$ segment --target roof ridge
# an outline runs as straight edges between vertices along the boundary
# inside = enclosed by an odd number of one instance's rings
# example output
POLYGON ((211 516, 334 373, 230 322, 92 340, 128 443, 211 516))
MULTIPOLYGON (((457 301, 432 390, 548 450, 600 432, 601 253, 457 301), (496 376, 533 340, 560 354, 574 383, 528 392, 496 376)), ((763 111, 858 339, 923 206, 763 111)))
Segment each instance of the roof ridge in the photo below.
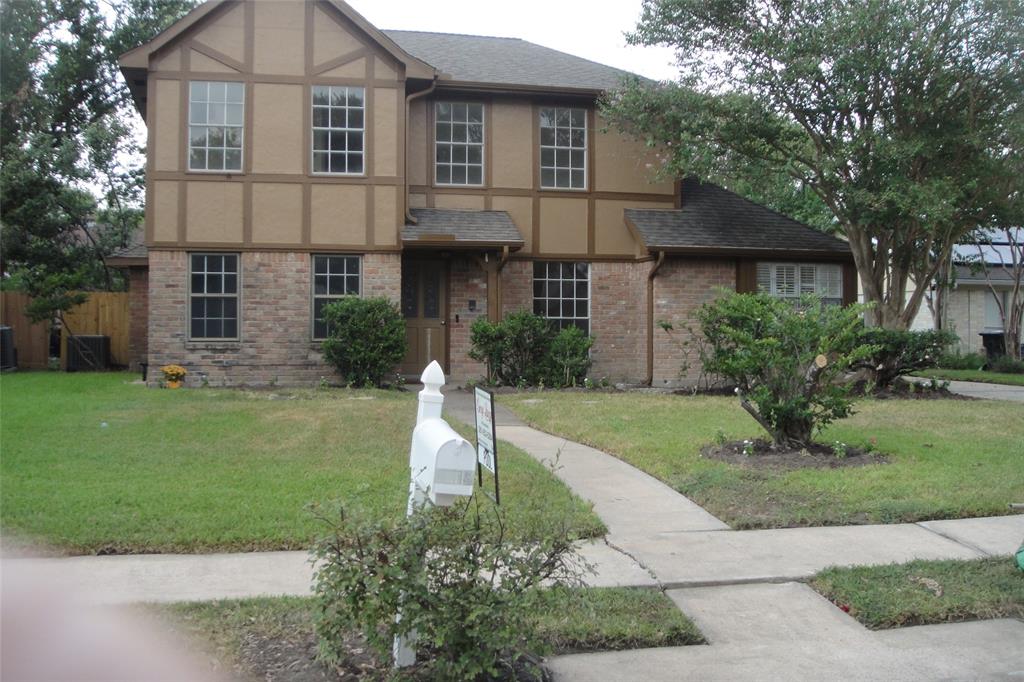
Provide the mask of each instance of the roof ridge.
MULTIPOLYGON (((829 233, 807 224, 769 206, 753 200, 737 192, 717 184, 710 181, 704 182, 697 180, 698 184, 705 184, 710 185, 716 189, 732 195, 751 205, 767 210, 801 227, 832 238, 845 243, 849 243, 833 234, 829 233)), ((685 206, 685 196, 682 204, 685 206)))
POLYGON ((498 36, 475 34, 435 31, 429 31, 409 29, 383 29, 383 33, 414 33, 436 35, 482 38, 496 40, 508 40, 524 42, 530 42, 518 37, 504 36, 498 36))

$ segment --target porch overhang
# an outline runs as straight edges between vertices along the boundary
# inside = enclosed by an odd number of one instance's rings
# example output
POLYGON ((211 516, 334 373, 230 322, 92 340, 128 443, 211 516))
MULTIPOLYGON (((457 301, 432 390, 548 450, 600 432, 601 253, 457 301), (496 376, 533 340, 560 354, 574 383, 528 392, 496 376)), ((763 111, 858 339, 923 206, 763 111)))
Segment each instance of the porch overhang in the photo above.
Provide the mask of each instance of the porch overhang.
POLYGON ((405 224, 401 234, 403 248, 460 251, 516 251, 524 247, 525 242, 508 213, 503 211, 421 208, 413 208, 409 211, 416 220, 416 224, 405 224))

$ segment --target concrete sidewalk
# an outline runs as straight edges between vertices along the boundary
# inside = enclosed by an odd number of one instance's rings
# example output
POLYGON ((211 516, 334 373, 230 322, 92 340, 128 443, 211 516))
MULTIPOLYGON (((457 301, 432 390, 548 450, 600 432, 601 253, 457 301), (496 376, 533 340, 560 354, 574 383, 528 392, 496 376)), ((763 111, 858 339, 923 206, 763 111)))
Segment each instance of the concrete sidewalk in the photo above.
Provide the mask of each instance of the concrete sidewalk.
MULTIPOLYGON (((0 582, 22 577, 60 588, 80 597, 81 602, 94 605, 112 605, 142 602, 171 602, 245 598, 261 596, 310 596, 314 568, 309 553, 302 551, 281 551, 198 555, 169 554, 103 556, 82 556, 51 558, 5 558, 0 573, 0 582)), ((584 561, 594 566, 597 573, 586 578, 587 584, 596 587, 657 586, 656 579, 628 556, 599 540, 580 544, 580 554, 584 561)))
POLYGON ((712 680, 860 680, 1017 679, 1024 674, 1024 622, 1008 619, 914 627, 875 632, 869 631, 804 584, 784 583, 672 590, 667 593, 700 628, 711 645, 571 655, 552 658, 548 663, 558 680, 636 680, 674 682, 681 679, 712 680))
MULTIPOLYGON (((949 385, 949 390, 954 393, 981 399, 1002 400, 1016 402, 1024 402, 1024 386, 1019 386, 978 382, 960 381, 950 380, 949 385)), ((930 379, 920 376, 914 376, 913 379, 923 383, 928 383, 930 379)))

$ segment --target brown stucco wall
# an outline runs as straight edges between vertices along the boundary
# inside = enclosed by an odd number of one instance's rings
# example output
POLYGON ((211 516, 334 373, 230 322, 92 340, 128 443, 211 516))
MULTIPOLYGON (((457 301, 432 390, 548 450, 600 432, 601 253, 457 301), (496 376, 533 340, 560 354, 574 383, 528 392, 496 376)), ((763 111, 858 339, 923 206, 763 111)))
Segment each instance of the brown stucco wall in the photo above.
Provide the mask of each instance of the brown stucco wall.
MULTIPOLYGON (((334 370, 325 364, 316 344, 311 342, 310 254, 303 252, 245 252, 241 253, 240 341, 192 342, 188 340, 188 252, 181 250, 151 250, 149 257, 149 343, 150 383, 159 382, 159 366, 171 363, 180 364, 189 370, 188 385, 201 385, 204 374, 212 386, 263 385, 314 385, 322 375, 334 380, 334 370)), ((400 257, 396 254, 369 254, 363 256, 363 296, 386 296, 397 303, 400 295, 400 257)))

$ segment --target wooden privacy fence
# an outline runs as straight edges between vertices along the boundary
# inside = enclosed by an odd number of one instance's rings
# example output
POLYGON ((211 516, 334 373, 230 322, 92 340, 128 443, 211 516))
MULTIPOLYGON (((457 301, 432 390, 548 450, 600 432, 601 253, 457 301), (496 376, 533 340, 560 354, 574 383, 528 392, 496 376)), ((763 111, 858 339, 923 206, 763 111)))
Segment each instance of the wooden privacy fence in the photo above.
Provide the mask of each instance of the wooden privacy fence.
POLYGON ((48 367, 49 345, 49 332, 47 323, 31 323, 24 313, 31 299, 27 294, 11 291, 2 291, 0 295, 0 322, 4 325, 12 328, 15 347, 17 351, 18 368, 31 369, 44 369, 48 367))
MULTIPOLYGON (((90 292, 87 300, 64 315, 68 327, 75 335, 102 335, 110 337, 111 363, 115 365, 129 365, 129 309, 127 292, 90 292)), ((18 367, 23 368, 47 368, 49 348, 48 326, 44 323, 32 324, 23 312, 31 299, 24 293, 5 291, 2 295, 2 323, 13 328, 16 348, 18 352, 18 367)), ((61 368, 66 366, 68 329, 63 329, 61 336, 61 368)))

